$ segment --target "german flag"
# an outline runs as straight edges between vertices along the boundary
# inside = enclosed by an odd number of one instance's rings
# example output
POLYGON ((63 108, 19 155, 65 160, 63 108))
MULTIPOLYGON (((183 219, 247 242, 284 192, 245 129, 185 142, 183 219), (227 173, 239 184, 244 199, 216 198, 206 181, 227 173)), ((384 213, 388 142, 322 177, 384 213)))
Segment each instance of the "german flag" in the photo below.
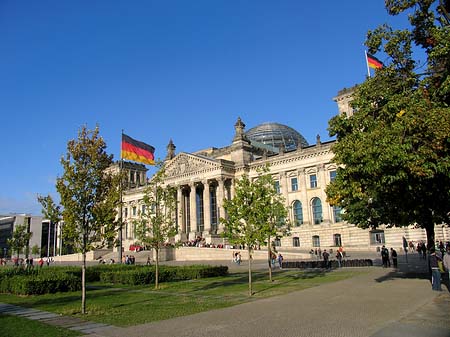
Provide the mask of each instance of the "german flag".
POLYGON ((130 160, 150 165, 155 165, 154 158, 154 153, 155 149, 154 147, 140 141, 138 141, 122 133, 121 157, 121 158, 130 160))
POLYGON ((383 63, 374 56, 367 53, 366 55, 368 64, 369 67, 375 69, 379 69, 383 67, 383 63))

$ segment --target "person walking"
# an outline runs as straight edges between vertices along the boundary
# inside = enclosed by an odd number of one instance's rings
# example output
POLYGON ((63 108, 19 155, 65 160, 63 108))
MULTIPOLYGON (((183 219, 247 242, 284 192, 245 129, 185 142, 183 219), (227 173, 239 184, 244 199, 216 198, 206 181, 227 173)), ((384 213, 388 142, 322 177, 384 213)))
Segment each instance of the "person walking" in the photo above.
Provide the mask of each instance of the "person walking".
POLYGON ((395 249, 391 248, 391 255, 393 266, 394 268, 398 268, 397 253, 395 249))
POLYGON ((329 254, 326 250, 325 248, 322 254, 324 262, 324 268, 328 269, 329 265, 329 254))
POLYGON ((338 263, 338 267, 341 268, 342 266, 342 260, 343 256, 340 250, 338 250, 336 254, 336 256, 338 263))
POLYGON ((282 253, 279 253, 277 258, 278 260, 279 268, 282 269, 282 265, 283 257, 281 254, 282 253))
POLYGON ((431 247, 433 248, 430 248, 429 259, 429 265, 431 269, 432 281, 432 290, 437 291, 442 291, 441 286, 441 275, 438 263, 438 261, 443 261, 440 257, 436 255, 435 247, 431 247))
POLYGON ((381 254, 383 267, 386 268, 388 267, 389 261, 389 252, 385 246, 383 245, 381 249, 381 254))
POLYGON ((444 256, 443 261, 444 267, 448 274, 448 278, 449 286, 450 288, 450 246, 447 246, 446 250, 446 254, 444 256))

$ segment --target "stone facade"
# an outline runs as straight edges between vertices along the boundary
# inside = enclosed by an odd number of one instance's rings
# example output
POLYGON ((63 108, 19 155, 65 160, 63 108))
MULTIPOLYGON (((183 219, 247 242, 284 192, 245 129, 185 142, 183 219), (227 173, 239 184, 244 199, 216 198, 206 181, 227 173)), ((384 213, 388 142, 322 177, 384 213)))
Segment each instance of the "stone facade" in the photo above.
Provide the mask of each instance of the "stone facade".
MULTIPOLYGON (((175 153, 175 146, 171 139, 168 145, 165 163, 167 177, 164 183, 176 187, 178 200, 177 219, 178 233, 176 239, 182 241, 191 240, 199 236, 205 239, 207 243, 223 243, 220 233, 224 230, 218 220, 224 215, 223 200, 234 196, 234 181, 246 173, 250 178, 257 177, 259 169, 268 164, 278 187, 285 199, 289 212, 290 221, 293 225, 290 235, 276 242, 280 247, 294 249, 309 249, 317 247, 328 248, 342 246, 351 250, 375 250, 384 244, 390 247, 402 248, 402 238, 411 241, 427 240, 425 231, 411 227, 401 228, 380 228, 376 230, 364 230, 342 221, 340 216, 341 210, 330 206, 326 200, 325 186, 335 177, 336 167, 332 160, 333 156, 332 147, 335 141, 321 142, 319 135, 315 144, 306 146, 300 144, 296 149, 287 151, 283 146, 277 148, 249 140, 245 132, 245 125, 239 117, 235 125, 235 134, 230 145, 222 148, 210 148, 191 153, 175 153)), ((144 186, 138 184, 123 193, 123 218, 125 223, 123 231, 124 245, 125 249, 137 241, 130 219, 137 216, 140 208, 144 190, 144 186)), ((343 89, 335 99, 341 114, 352 115, 350 104, 352 89, 343 89)), ((448 227, 436 226, 436 240, 450 240, 448 227)), ((132 166, 129 162, 126 167, 139 172, 134 174, 142 178, 146 168, 142 165, 132 166)))

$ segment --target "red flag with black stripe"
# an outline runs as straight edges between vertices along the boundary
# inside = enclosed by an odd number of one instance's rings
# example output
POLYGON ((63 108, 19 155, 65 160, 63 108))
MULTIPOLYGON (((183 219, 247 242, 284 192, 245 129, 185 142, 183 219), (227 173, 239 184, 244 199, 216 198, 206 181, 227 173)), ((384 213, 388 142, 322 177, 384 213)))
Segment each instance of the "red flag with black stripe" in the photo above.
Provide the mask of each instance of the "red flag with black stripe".
POLYGON ((140 141, 138 141, 124 134, 122 134, 121 154, 121 158, 130 160, 150 165, 155 165, 154 154, 155 148, 152 146, 140 141))

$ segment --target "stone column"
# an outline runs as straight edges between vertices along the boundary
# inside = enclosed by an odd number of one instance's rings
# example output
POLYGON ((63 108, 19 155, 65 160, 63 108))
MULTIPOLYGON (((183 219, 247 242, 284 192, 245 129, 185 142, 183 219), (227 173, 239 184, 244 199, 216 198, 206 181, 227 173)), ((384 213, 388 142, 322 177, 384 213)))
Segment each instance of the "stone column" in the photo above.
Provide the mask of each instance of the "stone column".
POLYGON ((197 230, 196 211, 196 185, 193 181, 189 186, 190 186, 189 205, 190 203, 190 233, 188 233, 189 237, 190 240, 194 238, 197 230))
POLYGON ((280 181, 281 191, 287 203, 288 201, 289 184, 288 179, 286 172, 280 172, 280 181))
POLYGON ((208 236, 211 232, 211 219, 210 198, 210 188, 209 181, 206 180, 203 184, 204 188, 203 193, 204 213, 204 234, 208 234, 208 236))
POLYGON ((217 197, 218 217, 218 225, 217 232, 222 234, 223 230, 223 224, 220 223, 220 217, 225 217, 225 210, 223 206, 223 201, 225 197, 225 189, 224 182, 223 178, 218 178, 217 180, 218 184, 217 189, 217 197))
POLYGON ((186 224, 185 224, 183 215, 185 211, 184 208, 184 203, 182 191, 182 187, 178 185, 177 190, 177 215, 178 229, 178 233, 186 233, 186 224))
POLYGON ((300 200, 302 204, 303 218, 303 224, 312 224, 312 214, 310 204, 310 200, 308 199, 308 195, 307 191, 309 188, 309 181, 308 176, 306 173, 305 169, 301 169, 300 171, 299 169, 299 187, 301 190, 301 198, 300 200))

